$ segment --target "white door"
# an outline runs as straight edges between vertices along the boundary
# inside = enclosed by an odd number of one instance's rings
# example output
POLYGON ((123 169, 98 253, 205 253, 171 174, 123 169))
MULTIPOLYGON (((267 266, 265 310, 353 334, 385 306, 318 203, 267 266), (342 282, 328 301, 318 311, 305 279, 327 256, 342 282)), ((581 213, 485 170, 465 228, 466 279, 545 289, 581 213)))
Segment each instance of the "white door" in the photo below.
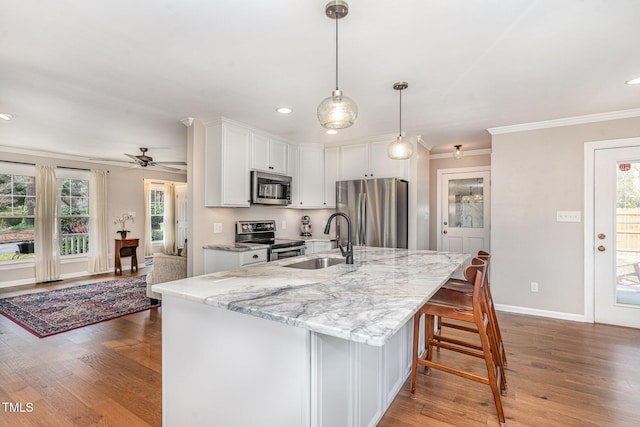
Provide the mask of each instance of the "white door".
POLYGON ((595 150, 594 169, 594 320, 599 323, 613 324, 622 326, 640 328, 640 147, 625 147, 595 150))
POLYGON ((483 167, 465 171, 455 170, 438 170, 438 230, 439 236, 437 249, 442 251, 475 254, 480 250, 490 251, 490 171, 488 167, 483 167))

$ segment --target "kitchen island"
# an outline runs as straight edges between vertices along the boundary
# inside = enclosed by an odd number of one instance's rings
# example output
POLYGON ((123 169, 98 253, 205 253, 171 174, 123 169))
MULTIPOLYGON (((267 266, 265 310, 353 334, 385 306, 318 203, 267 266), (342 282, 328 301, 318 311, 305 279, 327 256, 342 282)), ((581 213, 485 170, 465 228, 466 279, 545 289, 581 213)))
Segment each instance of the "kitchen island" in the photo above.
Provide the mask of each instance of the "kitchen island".
POLYGON ((337 250, 309 255, 155 285, 152 289, 163 294, 163 421, 165 426, 373 426, 378 422, 404 382, 411 369, 412 316, 466 260, 468 255, 385 248, 355 247, 353 266, 341 263, 322 269, 310 270, 286 267, 313 258, 342 258, 337 250))

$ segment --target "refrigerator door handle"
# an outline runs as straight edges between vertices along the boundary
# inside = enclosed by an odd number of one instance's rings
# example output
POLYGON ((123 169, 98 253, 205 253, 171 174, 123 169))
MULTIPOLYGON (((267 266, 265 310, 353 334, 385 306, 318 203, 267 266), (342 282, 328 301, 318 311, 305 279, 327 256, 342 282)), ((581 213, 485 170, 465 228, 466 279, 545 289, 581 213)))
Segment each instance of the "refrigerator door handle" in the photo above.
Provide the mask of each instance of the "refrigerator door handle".
POLYGON ((364 245, 366 241, 366 218, 367 220, 366 204, 367 194, 362 192, 360 203, 361 218, 360 223, 360 233, 358 238, 359 242, 358 245, 364 245))

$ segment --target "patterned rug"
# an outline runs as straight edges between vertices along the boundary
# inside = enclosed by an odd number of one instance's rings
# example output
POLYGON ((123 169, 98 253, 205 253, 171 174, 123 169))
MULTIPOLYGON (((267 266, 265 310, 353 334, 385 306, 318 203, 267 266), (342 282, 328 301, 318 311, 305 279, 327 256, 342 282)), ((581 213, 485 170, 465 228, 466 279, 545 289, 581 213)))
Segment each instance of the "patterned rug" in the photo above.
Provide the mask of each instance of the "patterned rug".
POLYGON ((146 286, 145 275, 127 278, 98 282, 79 286, 0 299, 0 313, 40 338, 64 332, 159 306, 159 304, 152 305, 150 299, 146 297, 146 286))

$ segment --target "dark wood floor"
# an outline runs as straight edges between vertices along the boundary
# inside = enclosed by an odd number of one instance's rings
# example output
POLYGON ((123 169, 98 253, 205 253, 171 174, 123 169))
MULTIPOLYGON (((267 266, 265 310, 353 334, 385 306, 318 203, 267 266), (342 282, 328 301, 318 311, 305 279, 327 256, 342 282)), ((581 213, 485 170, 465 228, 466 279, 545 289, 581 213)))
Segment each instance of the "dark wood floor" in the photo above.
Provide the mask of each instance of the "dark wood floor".
MULTIPOLYGON (((0 315, 0 402, 20 403, 24 412, 11 412, 8 405, 0 403, 0 426, 161 426, 161 309, 153 309, 43 339, 39 339, 0 315), (29 413, 27 403, 34 405, 29 413)), ((509 426, 640 426, 640 330, 579 323, 503 313, 498 313, 509 358, 508 374, 509 390, 503 402, 509 426)), ((498 422, 489 387, 440 372, 432 372, 430 376, 419 374, 417 398, 411 400, 407 383, 381 421, 379 426, 497 426, 498 422)), ((26 292, 29 288, 11 289, 11 294, 26 292)), ((469 361, 469 369, 482 368, 469 361)), ((452 356, 444 351, 439 356, 452 356)))

